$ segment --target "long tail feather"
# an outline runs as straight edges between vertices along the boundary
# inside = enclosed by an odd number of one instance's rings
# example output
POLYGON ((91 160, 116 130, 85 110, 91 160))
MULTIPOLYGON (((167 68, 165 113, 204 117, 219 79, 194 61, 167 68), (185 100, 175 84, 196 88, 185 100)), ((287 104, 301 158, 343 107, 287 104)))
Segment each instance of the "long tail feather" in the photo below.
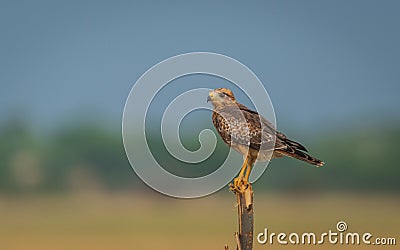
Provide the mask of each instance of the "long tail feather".
POLYGON ((319 167, 324 165, 324 162, 306 153, 296 149, 289 147, 288 148, 281 150, 277 150, 279 154, 280 154, 294 158, 308 163, 319 167))

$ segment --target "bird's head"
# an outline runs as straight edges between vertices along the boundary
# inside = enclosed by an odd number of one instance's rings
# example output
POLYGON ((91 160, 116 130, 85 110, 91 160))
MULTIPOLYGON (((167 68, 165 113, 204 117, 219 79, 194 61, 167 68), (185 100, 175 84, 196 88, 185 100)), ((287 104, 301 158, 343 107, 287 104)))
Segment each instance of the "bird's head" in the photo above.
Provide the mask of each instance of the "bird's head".
POLYGON ((221 107, 229 105, 236 105, 236 100, 231 90, 230 90, 226 88, 218 88, 214 90, 212 90, 210 91, 208 96, 207 98, 207 102, 210 101, 212 101, 211 102, 215 108, 221 107))

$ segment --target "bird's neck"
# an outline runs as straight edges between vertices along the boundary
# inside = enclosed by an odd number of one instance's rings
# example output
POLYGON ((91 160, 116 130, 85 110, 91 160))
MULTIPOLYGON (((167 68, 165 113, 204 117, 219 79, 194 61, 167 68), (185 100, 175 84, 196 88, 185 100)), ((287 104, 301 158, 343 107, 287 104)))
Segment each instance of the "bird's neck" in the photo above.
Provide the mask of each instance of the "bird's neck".
POLYGON ((227 108, 233 108, 235 107, 240 108, 238 104, 239 103, 233 102, 229 102, 231 103, 224 103, 214 104, 214 110, 219 110, 227 108))

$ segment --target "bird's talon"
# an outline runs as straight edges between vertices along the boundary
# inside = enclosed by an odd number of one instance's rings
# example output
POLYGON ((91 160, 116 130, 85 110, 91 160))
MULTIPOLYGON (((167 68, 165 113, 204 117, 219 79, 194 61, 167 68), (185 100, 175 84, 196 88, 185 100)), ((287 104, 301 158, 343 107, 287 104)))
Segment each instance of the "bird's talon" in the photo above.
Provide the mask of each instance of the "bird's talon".
POLYGON ((231 191, 236 192, 243 193, 249 186, 249 182, 245 179, 242 177, 238 177, 233 180, 233 181, 234 182, 229 185, 231 191))

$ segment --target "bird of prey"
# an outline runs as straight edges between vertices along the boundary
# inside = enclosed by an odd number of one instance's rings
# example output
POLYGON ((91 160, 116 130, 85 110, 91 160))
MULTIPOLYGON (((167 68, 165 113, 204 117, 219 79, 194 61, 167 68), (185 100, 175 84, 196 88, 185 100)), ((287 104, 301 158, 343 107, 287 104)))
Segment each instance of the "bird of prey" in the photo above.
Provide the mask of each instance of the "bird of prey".
POLYGON ((272 158, 287 156, 303 161, 316 166, 323 166, 324 162, 306 153, 307 149, 299 143, 288 139, 283 133, 276 131, 273 125, 263 117, 256 112, 237 102, 231 90, 224 88, 219 88, 210 91, 206 101, 211 101, 213 106, 212 121, 216 129, 224 142, 244 156, 244 163, 237 178, 234 178, 233 189, 237 191, 241 190, 240 186, 248 184, 248 180, 252 167, 256 160, 261 161, 266 161, 272 158))

